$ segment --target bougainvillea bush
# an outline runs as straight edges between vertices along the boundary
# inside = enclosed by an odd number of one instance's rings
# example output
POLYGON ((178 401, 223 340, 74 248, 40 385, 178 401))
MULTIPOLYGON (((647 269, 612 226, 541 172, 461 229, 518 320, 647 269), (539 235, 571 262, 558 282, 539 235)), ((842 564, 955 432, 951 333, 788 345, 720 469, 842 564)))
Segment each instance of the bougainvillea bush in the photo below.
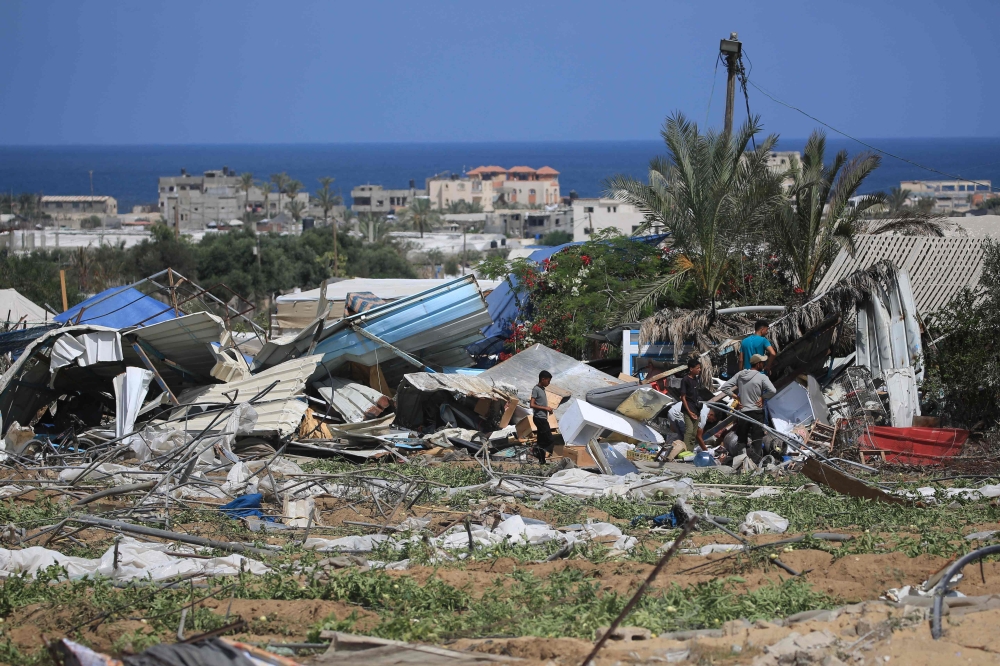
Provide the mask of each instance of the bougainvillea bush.
MULTIPOLYGON (((522 306, 517 321, 513 322, 503 358, 532 344, 539 343, 578 358, 582 358, 589 344, 585 334, 610 328, 619 322, 622 309, 632 293, 655 278, 675 271, 675 258, 669 250, 653 246, 619 235, 605 234, 583 244, 565 248, 539 264, 525 259, 509 262, 497 256, 480 263, 479 272, 493 279, 513 276, 522 306)), ((688 304, 694 296, 682 286, 679 291, 668 292, 648 307, 647 315, 662 307, 688 304)))

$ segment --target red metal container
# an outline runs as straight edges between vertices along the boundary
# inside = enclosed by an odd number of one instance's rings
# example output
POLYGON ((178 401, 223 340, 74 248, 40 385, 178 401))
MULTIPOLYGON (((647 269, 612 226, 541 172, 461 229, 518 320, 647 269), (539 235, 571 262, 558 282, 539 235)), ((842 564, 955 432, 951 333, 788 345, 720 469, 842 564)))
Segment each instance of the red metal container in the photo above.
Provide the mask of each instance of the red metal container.
POLYGON ((945 459, 957 456, 968 438, 969 432, 961 429, 945 428, 911 427, 901 428, 881 426, 874 426, 859 439, 859 447, 863 450, 879 450, 885 453, 886 462, 900 464, 933 466, 942 464, 945 459))

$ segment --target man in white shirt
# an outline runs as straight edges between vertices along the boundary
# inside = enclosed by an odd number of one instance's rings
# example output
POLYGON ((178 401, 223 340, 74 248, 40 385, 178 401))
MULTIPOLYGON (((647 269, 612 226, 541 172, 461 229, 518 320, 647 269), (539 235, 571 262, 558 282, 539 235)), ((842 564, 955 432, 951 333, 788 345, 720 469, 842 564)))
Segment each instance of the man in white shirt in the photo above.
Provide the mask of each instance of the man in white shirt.
MULTIPOLYGON (((684 406, 683 401, 678 401, 667 411, 668 419, 679 438, 673 442, 671 450, 666 459, 671 461, 687 448, 684 443, 686 431, 684 416, 684 406)), ((703 403, 700 411, 695 433, 694 440, 702 450, 708 450, 703 438, 706 426, 717 421, 718 415, 716 411, 711 409, 707 403, 703 403)))

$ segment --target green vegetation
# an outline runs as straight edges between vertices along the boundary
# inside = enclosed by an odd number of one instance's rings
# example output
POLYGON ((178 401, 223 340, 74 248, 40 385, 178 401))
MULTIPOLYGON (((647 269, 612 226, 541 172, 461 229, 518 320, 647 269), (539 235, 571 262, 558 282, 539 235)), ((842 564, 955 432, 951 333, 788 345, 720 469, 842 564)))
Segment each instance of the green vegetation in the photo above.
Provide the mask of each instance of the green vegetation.
MULTIPOLYGON (((492 584, 475 597, 469 589, 457 589, 434 577, 422 585, 410 577, 394 577, 381 572, 346 572, 331 581, 332 598, 352 602, 379 614, 378 624, 364 633, 391 639, 424 641, 501 636, 575 637, 592 641, 596 628, 607 626, 622 609, 632 593, 601 592, 602 582, 576 568, 565 568, 542 578, 523 570, 496 576, 492 584)), ((675 585, 645 595, 629 618, 629 625, 646 627, 655 633, 680 630, 714 628, 732 619, 770 619, 804 610, 832 607, 836 600, 812 590, 809 584, 797 579, 766 585, 748 592, 737 588, 738 579, 717 579, 685 588, 675 585)), ((351 630, 357 618, 344 621, 329 620, 317 627, 310 638, 317 638, 321 629, 351 630)))
MULTIPOLYGON (((485 277, 498 278, 512 273, 517 279, 517 290, 529 294, 531 307, 514 329, 508 345, 511 352, 535 343, 540 343, 579 358, 589 341, 584 335, 612 326, 618 309, 630 293, 640 289, 650 281, 669 276, 675 262, 670 254, 657 248, 605 230, 584 244, 567 248, 539 265, 524 259, 508 261, 499 256, 489 257, 477 267, 485 277)), ((690 302, 690 293, 678 289, 663 295, 669 302, 678 303, 690 302)), ((651 314, 651 303, 645 314, 651 314)))
MULTIPOLYGON (((40 250, 23 256, 0 250, 0 282, 15 289, 37 303, 56 305, 61 301, 58 269, 67 268, 67 288, 70 305, 80 302, 86 294, 135 281, 169 267, 207 287, 221 282, 254 301, 294 287, 314 288, 333 273, 334 241, 328 228, 307 229, 300 237, 263 234, 257 237, 252 229, 205 235, 200 242, 194 243, 183 237, 176 239, 173 230, 162 223, 152 226, 152 238, 128 249, 106 245, 92 249, 64 250, 40 250), (261 256, 259 267, 252 250, 259 241, 261 256)), ((338 239, 339 273, 362 277, 391 278, 416 277, 413 268, 406 260, 403 249, 390 242, 366 243, 342 234, 338 239)))
POLYGON ((544 236, 539 244, 545 246, 556 246, 572 242, 573 238, 571 233, 564 231, 553 231, 544 236))
POLYGON ((929 372, 923 386, 923 393, 933 405, 932 413, 957 424, 978 425, 996 423, 1000 418, 1000 347, 997 343, 997 331, 1000 326, 1000 244, 989 240, 984 246, 983 268, 978 291, 964 291, 946 307, 928 319, 928 335, 936 344, 926 347, 929 372))

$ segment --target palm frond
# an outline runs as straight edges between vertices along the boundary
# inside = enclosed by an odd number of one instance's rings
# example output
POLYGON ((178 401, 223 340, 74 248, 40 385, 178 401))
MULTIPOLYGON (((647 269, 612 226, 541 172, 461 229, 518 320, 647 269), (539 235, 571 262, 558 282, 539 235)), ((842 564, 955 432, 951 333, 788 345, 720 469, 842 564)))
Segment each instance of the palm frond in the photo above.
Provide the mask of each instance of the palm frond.
POLYGON ((633 321, 637 319, 648 305, 656 303, 657 299, 673 290, 687 278, 689 268, 678 269, 675 273, 663 276, 643 287, 634 291, 628 299, 624 301, 615 320, 615 324, 627 321, 633 321))

